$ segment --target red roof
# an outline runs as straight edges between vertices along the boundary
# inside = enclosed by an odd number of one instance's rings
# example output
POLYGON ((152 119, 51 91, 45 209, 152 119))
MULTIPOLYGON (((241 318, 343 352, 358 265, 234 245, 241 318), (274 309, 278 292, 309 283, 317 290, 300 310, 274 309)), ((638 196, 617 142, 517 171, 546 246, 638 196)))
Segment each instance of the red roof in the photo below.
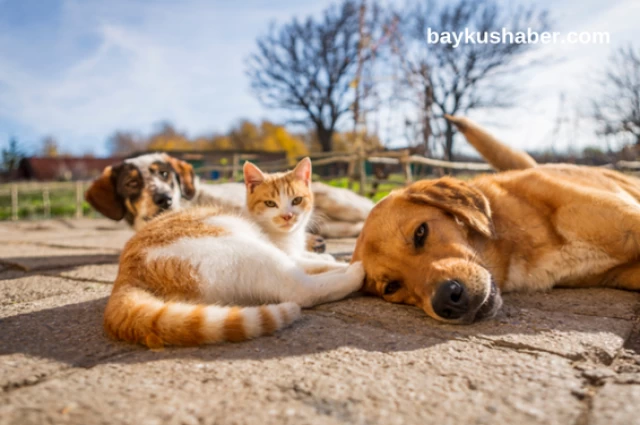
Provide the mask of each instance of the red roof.
POLYGON ((87 180, 96 178, 101 174, 105 167, 121 162, 125 158, 121 157, 93 158, 91 157, 27 157, 20 161, 18 169, 18 175, 20 179, 44 181, 75 180, 87 180))

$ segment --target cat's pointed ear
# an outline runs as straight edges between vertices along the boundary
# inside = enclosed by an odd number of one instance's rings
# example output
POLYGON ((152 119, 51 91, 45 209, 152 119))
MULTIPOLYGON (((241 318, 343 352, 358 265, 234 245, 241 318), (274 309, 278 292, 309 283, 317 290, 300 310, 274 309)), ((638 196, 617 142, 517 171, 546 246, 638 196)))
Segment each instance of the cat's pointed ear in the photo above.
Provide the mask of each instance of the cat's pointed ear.
POLYGON ((244 179, 246 187, 252 192, 255 187, 260 184, 264 181, 265 177, 263 173, 257 166, 252 163, 248 161, 244 163, 243 168, 244 179))
POLYGON ((309 157, 305 157, 297 164, 293 171, 295 177, 299 179, 304 181, 307 186, 310 184, 311 177, 312 167, 311 161, 309 157))

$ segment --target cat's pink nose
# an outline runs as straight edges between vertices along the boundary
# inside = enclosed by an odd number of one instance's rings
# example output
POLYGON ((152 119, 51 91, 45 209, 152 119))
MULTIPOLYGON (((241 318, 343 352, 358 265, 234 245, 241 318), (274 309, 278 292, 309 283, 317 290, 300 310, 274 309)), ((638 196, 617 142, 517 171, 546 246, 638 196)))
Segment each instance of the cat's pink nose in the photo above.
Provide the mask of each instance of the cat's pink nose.
POLYGON ((281 216, 285 221, 289 221, 293 216, 293 213, 288 213, 281 216))

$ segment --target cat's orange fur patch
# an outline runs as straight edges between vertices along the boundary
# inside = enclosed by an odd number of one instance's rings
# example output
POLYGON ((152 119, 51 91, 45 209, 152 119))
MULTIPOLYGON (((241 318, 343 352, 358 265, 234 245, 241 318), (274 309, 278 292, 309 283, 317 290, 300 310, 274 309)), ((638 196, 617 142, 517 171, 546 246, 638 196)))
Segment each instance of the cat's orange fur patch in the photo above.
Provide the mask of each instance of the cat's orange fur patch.
POLYGON ((233 307, 230 311, 226 319, 224 324, 225 332, 225 340, 233 342, 238 342, 247 339, 247 336, 244 325, 244 318, 239 307, 233 307))
MULTIPOLYGON (((196 345, 210 342, 227 341, 241 341, 258 335, 247 335, 245 310, 256 309, 261 321, 260 334, 272 333, 279 328, 275 319, 267 307, 234 307, 230 308, 212 305, 196 304, 202 297, 199 274, 189 261, 175 257, 160 258, 148 260, 147 255, 150 249, 169 245, 182 238, 195 238, 209 236, 219 237, 228 234, 225 229, 205 223, 205 219, 220 214, 217 208, 203 208, 165 214, 148 224, 127 243, 121 255, 119 271, 105 311, 104 326, 107 333, 113 338, 142 344, 152 348, 160 348, 165 345, 196 345), (226 314, 223 320, 218 319, 226 314)), ((284 326, 297 318, 299 307, 293 308, 294 315, 281 305, 280 314, 280 327, 284 326)))

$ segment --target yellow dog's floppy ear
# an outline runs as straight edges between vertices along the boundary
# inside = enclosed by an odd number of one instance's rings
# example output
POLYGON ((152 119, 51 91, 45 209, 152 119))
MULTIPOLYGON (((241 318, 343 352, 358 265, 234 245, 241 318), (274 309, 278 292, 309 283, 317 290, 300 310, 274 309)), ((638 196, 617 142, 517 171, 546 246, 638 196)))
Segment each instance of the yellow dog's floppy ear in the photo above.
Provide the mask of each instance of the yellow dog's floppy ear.
POLYGON ((472 229, 489 238, 495 237, 491 215, 492 215, 488 200, 480 191, 461 181, 449 177, 445 177, 434 181, 423 181, 417 182, 408 187, 405 192, 410 201, 427 204, 441 209, 453 215, 472 229))
POLYGON ((113 220, 118 221, 124 217, 125 213, 125 208, 122 201, 118 196, 116 190, 117 178, 117 174, 111 166, 105 168, 101 177, 94 181, 85 194, 85 198, 90 205, 103 215, 113 220))
POLYGON ((171 165, 176 173, 177 173, 180 186, 183 197, 189 200, 195 196, 196 189, 195 188, 195 174, 192 165, 186 162, 167 155, 168 161, 171 165))

